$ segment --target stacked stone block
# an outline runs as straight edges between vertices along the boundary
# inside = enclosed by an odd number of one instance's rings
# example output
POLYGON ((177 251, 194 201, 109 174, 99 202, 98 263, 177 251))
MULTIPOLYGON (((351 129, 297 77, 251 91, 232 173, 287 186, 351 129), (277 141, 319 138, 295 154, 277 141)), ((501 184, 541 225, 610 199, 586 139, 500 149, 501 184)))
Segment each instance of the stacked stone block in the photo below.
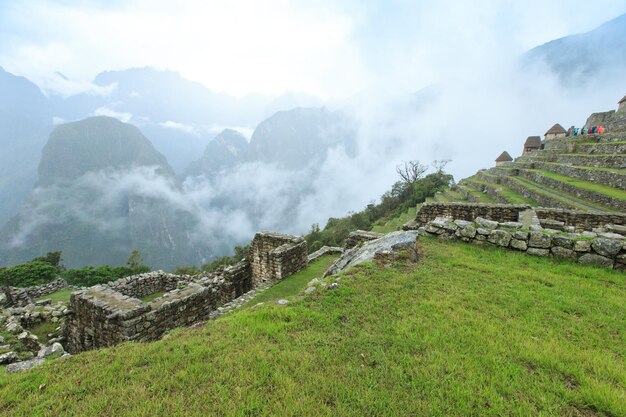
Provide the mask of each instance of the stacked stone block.
POLYGON ((345 245, 345 249, 349 249, 362 244, 369 241, 377 239, 385 235, 381 233, 359 230, 350 233, 346 241, 345 245))
POLYGON ((34 299, 42 297, 68 287, 68 285, 66 281, 60 278, 54 281, 37 286, 23 288, 15 287, 5 287, 0 290, 6 294, 6 305, 9 306, 21 307, 32 303, 34 299))
POLYGON ((278 233, 266 232, 259 232, 255 236, 251 244, 250 253, 250 260, 253 283, 254 286, 267 282, 271 282, 281 280, 294 273, 305 268, 308 264, 308 253, 306 241, 302 238, 278 233))

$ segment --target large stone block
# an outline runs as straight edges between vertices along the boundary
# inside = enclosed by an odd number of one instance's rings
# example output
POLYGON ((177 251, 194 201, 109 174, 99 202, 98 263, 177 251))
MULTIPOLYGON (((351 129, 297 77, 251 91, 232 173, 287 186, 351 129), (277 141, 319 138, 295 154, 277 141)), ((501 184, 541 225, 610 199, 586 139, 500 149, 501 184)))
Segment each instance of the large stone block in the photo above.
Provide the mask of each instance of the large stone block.
POLYGON ((621 251, 623 244, 622 240, 602 238, 598 238, 593 241, 592 246, 595 252, 602 256, 609 257, 613 257, 617 255, 621 251))
POLYGON ((552 245, 552 236, 548 234, 541 232, 530 232, 529 247, 534 248, 549 249, 552 245))

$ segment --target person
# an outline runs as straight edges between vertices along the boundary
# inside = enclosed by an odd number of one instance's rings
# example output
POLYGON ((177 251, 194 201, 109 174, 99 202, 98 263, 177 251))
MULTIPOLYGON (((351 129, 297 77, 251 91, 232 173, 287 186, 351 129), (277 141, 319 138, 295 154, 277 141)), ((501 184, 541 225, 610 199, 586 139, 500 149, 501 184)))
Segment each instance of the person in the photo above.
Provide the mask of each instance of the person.
POLYGON ((581 131, 581 135, 586 135, 588 130, 587 131, 587 127, 583 127, 581 131))
POLYGON ((605 132, 605 128, 602 126, 598 126, 597 130, 599 134, 603 134, 605 132))
POLYGON ((567 130, 566 135, 566 137, 569 137, 573 135, 574 126, 572 126, 567 130))
POLYGON ((578 128, 574 128, 574 136, 577 136, 579 134, 579 130, 581 129, 578 128))

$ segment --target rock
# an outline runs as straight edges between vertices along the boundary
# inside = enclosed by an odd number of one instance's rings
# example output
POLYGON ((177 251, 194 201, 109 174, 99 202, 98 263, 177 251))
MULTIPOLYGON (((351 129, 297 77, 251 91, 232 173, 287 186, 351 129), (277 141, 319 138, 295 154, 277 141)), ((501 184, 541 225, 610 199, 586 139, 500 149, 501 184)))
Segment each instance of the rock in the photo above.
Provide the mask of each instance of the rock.
POLYGON ((43 358, 37 358, 29 360, 15 363, 11 364, 6 367, 6 371, 10 373, 14 373, 28 370, 34 367, 42 365, 45 362, 43 358))
POLYGON ((4 292, 0 291, 0 306, 4 306, 6 304, 7 300, 6 294, 4 292))
POLYGON ((56 354, 61 354, 61 356, 64 352, 63 346, 60 343, 56 342, 50 346, 44 347, 40 349, 37 355, 38 357, 43 358, 56 354))
POLYGON ((476 223, 483 228, 492 230, 497 228, 498 226, 498 222, 496 221, 489 220, 481 217, 477 217, 475 220, 475 224, 476 223))
POLYGON ((625 238, 623 235, 614 233, 604 232, 606 233, 598 233, 598 237, 606 238, 609 239, 613 239, 624 240, 625 238))
POLYGON ((510 228, 515 229, 521 229, 523 226, 523 224, 519 222, 505 222, 498 224, 502 227, 510 228))
POLYGON ((515 231, 513 235, 514 239, 523 240, 528 240, 529 234, 528 232, 522 231, 515 231))
POLYGON ((337 282, 333 282, 329 287, 329 290, 331 290, 335 289, 339 287, 339 284, 337 282))
POLYGON ((626 235, 626 226, 624 225, 607 224, 605 227, 608 232, 624 235, 626 235))
POLYGON ((592 247, 597 254, 608 257, 613 257, 617 255, 621 251, 622 247, 622 241, 617 239, 597 238, 592 242, 592 247))
POLYGON ((573 249, 574 245, 574 241, 571 237, 567 236, 559 235, 555 235, 552 239, 554 245, 560 247, 568 249, 573 249))
POLYGON ((325 276, 336 274, 352 266, 365 262, 371 261, 377 253, 388 250, 393 252, 405 248, 414 248, 417 237, 417 231, 396 231, 388 234, 376 240, 364 243, 362 246, 353 248, 345 252, 326 272, 325 276))
POLYGON ((5 341, 5 340, 4 336, 0 335, 0 344, 4 343, 5 341))
POLYGON ((525 251, 527 250, 528 246, 526 240, 512 239, 510 243, 510 247, 518 250, 525 251))
POLYGON ((0 356, 0 364, 3 365, 9 364, 17 361, 18 357, 16 353, 14 352, 8 352, 1 355, 0 356))
POLYGON ((38 339, 35 335, 33 335, 26 331, 24 331, 17 336, 18 341, 24 346, 24 348, 32 352, 36 352, 39 351, 40 347, 38 339))
POLYGON ((574 250, 577 252, 589 252, 591 249, 591 243, 593 243, 589 240, 578 240, 574 242, 574 250))
POLYGON ((598 255, 588 253, 581 256, 577 261, 582 264, 590 264, 605 267, 611 268, 613 266, 613 262, 611 259, 598 255))
POLYGON ((551 250, 552 254, 556 257, 566 259, 575 259, 576 257, 576 252, 570 249, 558 246, 554 246, 551 250))
POLYGON ((316 289, 316 287, 312 286, 305 288, 305 293, 309 294, 310 293, 314 292, 316 289))
POLYGON ((547 249, 534 248, 530 247, 526 252, 527 254, 537 256, 548 256, 550 253, 551 252, 547 249))
POLYGON ((7 323, 5 327, 8 332, 14 334, 18 334, 24 331, 20 324, 15 321, 10 321, 12 322, 7 323))
POLYGON ((488 236, 491 232, 491 230, 483 228, 476 228, 477 234, 484 236, 488 236))
POLYGON ((276 302, 280 305, 284 305, 288 304, 289 301, 285 299, 281 299, 276 302))
POLYGON ((468 224, 461 229, 459 231, 459 235, 463 237, 472 238, 476 237, 477 232, 476 228, 474 228, 468 221, 468 224))
POLYGON ((472 224, 471 222, 464 220, 458 219, 453 222, 460 228, 464 228, 472 224))
POLYGON ((552 236, 549 235, 542 232, 531 232, 528 246, 532 248, 540 248, 547 249, 551 247, 552 236))
POLYGON ((35 301, 35 305, 37 306, 41 306, 50 305, 52 300, 50 299, 42 299, 44 300, 35 301))
POLYGON ((509 232, 502 230, 494 230, 490 235, 487 240, 492 243, 502 247, 508 247, 511 240, 511 235, 509 232))
POLYGON ((597 233, 588 231, 583 231, 581 234, 581 236, 594 238, 597 237, 597 233))

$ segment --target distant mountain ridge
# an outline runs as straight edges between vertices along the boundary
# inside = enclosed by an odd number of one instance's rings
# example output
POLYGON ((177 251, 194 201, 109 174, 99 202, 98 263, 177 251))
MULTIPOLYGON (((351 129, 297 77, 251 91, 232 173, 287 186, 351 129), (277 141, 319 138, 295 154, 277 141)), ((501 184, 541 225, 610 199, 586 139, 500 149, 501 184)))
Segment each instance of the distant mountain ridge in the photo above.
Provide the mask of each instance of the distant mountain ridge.
POLYGON ((593 81, 599 81, 623 74, 626 68, 626 13, 608 22, 589 32, 573 35, 554 40, 532 49, 522 56, 522 60, 525 65, 531 66, 539 64, 544 64, 568 85, 584 84, 593 81))
POLYGON ((147 263, 157 268, 171 268, 184 263, 198 264, 211 257, 210 249, 192 238, 197 224, 192 208, 184 207, 175 200, 183 198, 181 185, 163 155, 159 154, 136 127, 108 117, 93 117, 81 121, 59 126, 53 131, 43 153, 37 183, 25 208, 0 231, 0 263, 5 264, 19 263, 49 251, 62 250, 67 266, 111 264, 116 265, 123 264, 133 248, 140 249, 147 263))

